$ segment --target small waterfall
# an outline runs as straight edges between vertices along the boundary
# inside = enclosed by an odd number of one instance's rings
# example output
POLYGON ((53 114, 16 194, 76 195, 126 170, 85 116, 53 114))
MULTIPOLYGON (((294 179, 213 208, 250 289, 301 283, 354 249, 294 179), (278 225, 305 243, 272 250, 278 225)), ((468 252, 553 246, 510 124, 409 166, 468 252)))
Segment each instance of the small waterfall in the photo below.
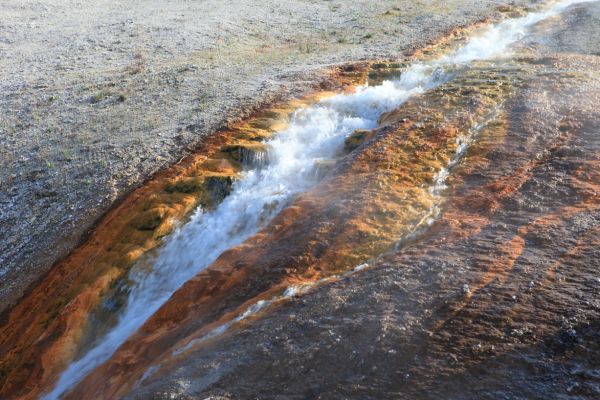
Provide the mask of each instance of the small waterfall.
POLYGON ((240 161, 245 167, 254 168, 262 168, 266 166, 269 162, 269 148, 251 149, 239 147, 239 155, 240 161))

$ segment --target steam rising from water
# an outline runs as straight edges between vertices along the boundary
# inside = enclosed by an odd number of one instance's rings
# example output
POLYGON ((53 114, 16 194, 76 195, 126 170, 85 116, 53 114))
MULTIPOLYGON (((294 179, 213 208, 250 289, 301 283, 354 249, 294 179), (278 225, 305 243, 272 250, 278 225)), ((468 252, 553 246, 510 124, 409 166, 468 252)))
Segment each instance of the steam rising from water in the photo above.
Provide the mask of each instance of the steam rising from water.
POLYGON ((266 144, 270 149, 267 165, 243 173, 241 179, 234 183, 231 194, 212 212, 206 213, 199 208, 189 222, 169 237, 153 261, 151 271, 135 267, 130 274, 132 285, 127 303, 116 325, 81 358, 71 363, 61 376, 54 390, 43 399, 57 399, 94 369, 105 361, 182 285, 213 262, 226 250, 241 243, 259 230, 295 196, 316 184, 319 176, 315 171, 320 161, 332 159, 342 147, 345 137, 357 129, 371 129, 377 126, 377 120, 382 113, 393 110, 414 95, 433 88, 448 80, 453 68, 463 68, 473 60, 488 59, 505 53, 510 45, 524 36, 528 27, 544 19, 559 13, 569 5, 584 1, 569 0, 556 3, 550 10, 502 22, 489 28, 485 33, 468 41, 465 46, 446 56, 428 63, 416 63, 409 67, 398 80, 385 82, 377 87, 360 87, 354 94, 340 95, 324 100, 313 106, 298 110, 293 114, 288 128, 280 132, 266 144))

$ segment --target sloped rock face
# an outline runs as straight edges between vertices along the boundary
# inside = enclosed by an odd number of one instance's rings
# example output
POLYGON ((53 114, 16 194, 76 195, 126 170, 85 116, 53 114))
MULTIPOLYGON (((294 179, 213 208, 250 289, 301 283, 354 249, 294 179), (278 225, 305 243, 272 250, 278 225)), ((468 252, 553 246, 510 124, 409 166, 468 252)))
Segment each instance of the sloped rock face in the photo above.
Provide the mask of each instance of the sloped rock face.
MULTIPOLYGON (((545 110, 523 106, 534 103, 542 91, 558 83, 533 80, 523 94, 511 102, 509 109, 511 124, 504 137, 483 137, 467 160, 461 177, 454 180, 450 203, 442 217, 420 241, 377 263, 369 270, 289 303, 262 320, 255 321, 232 335, 200 348, 132 393, 131 398, 203 398, 211 393, 233 398, 419 398, 488 399, 509 398, 596 398, 599 394, 598 323, 600 315, 598 264, 600 237, 599 198, 599 127, 594 120, 599 114, 582 106, 579 95, 548 104, 545 110), (572 118, 583 122, 572 125, 561 122, 561 107, 569 107, 572 118)), ((597 102, 598 95, 586 90, 583 97, 597 102)))
MULTIPOLYGON (((526 46, 535 48, 518 62, 529 73, 503 107, 501 122, 483 131, 450 179, 443 214, 427 232, 371 263, 370 268, 326 285, 281 306, 260 319, 243 324, 238 329, 175 358, 128 394, 131 399, 165 398, 202 399, 212 395, 229 399, 264 398, 282 399, 405 398, 409 399, 596 398, 600 397, 600 330, 600 276, 598 271, 600 255, 600 97, 599 57, 593 55, 598 3, 577 6, 564 17, 541 25, 526 46), (567 33, 578 29, 594 31, 579 46, 580 56, 555 43, 567 33)), ((91 383, 102 381, 102 374, 80 386, 79 396, 91 383)), ((123 357, 120 366, 131 365, 123 357)))
MULTIPOLYGON (((455 70, 451 80, 381 116, 379 128, 350 134, 338 159, 325 163, 321 183, 299 196, 254 237, 222 254, 215 262, 181 287, 111 358, 80 382, 65 398, 206 398, 211 395, 229 398, 411 398, 595 398, 600 396, 598 333, 600 310, 598 263, 600 243, 600 61, 597 52, 598 2, 575 7, 563 17, 544 21, 517 49, 514 59, 480 62, 455 70), (577 53, 561 43, 578 39, 577 53), (314 287, 296 296, 288 294, 297 287, 314 287)), ((270 135, 287 108, 271 110, 215 139, 205 153, 153 181, 125 206, 116 210, 92 240, 61 265, 14 310, 0 330, 1 396, 33 398, 51 388, 61 370, 111 325, 127 293, 126 271, 173 228, 172 219, 183 219, 197 203, 209 208, 222 200, 242 165, 257 163, 268 149, 259 142, 270 135), (127 248, 133 239, 141 243, 127 248)), ((402 65, 377 62, 369 71, 347 69, 350 82, 366 75, 373 81, 401 72, 402 65)))
MULTIPOLYGON (((129 274, 135 266, 148 262, 156 248, 163 244, 163 238, 172 232, 177 226, 190 218, 190 214, 199 206, 206 210, 214 209, 229 193, 233 182, 241 171, 243 162, 239 149, 264 149, 263 141, 286 126, 290 112, 333 94, 323 89, 302 98, 288 101, 257 112, 254 116, 206 139, 200 151, 159 174, 144 186, 137 190, 103 220, 88 241, 57 266, 0 321, 0 398, 37 398, 42 390, 52 385, 64 367, 117 322, 121 309, 125 305, 131 284, 129 274)), ((342 68, 331 68, 330 73, 331 81, 328 86, 333 92, 341 92, 363 81, 367 64, 357 64, 347 71, 342 68)))
POLYGON ((136 380, 141 379, 148 367, 148 361, 168 360, 173 351, 243 312, 249 305, 282 292, 288 285, 301 282, 312 282, 349 269, 390 250, 398 240, 422 228, 435 216, 441 201, 434 188, 437 173, 450 164, 461 142, 478 125, 490 123, 490 116, 517 82, 517 70, 507 71, 488 66, 464 71, 452 82, 404 104, 400 109, 385 116, 387 121, 373 135, 372 139, 341 160, 331 175, 315 188, 301 195, 263 230, 243 244, 224 253, 217 261, 186 284, 104 365, 82 382, 69 396, 114 398, 124 394, 136 380), (461 90, 470 90, 474 94, 466 99, 461 90))
MULTIPOLYGON (((497 0, 471 0, 433 1, 415 7, 413 0, 361 0, 356 2, 249 0, 230 2, 210 0, 200 2, 161 0, 125 9, 115 2, 90 2, 84 7, 73 7, 73 1, 38 0, 34 3, 9 2, 2 8, 0 75, 0 108, 3 112, 0 121, 0 312, 15 305, 43 275, 84 241, 101 217, 152 175, 177 161, 221 127, 249 115, 257 106, 303 94, 328 77, 321 68, 343 61, 404 56, 455 27, 469 25, 486 18, 497 18, 509 10, 497 0)), ((514 6, 530 6, 534 0, 510 0, 514 6)))

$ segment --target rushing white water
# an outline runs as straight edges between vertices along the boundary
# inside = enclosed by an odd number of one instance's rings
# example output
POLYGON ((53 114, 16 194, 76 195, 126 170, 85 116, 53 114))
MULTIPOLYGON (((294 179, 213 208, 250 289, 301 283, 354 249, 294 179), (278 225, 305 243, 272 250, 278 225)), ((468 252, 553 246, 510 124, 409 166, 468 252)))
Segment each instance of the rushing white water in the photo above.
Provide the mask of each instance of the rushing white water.
POLYGON ((116 325, 81 358, 71 363, 61 376, 54 389, 43 398, 57 399, 99 365, 106 361, 128 337, 132 334, 183 284, 214 261, 225 250, 241 243, 261 228, 297 194, 316 184, 318 175, 315 170, 321 161, 334 158, 341 148, 345 137, 357 129, 370 129, 376 127, 380 115, 395 108, 414 95, 433 88, 449 79, 453 68, 464 68, 473 60, 489 59, 506 53, 510 45, 524 36, 528 27, 544 19, 559 13, 568 6, 583 1, 570 0, 558 2, 548 10, 505 21, 491 27, 480 36, 472 38, 460 49, 433 62, 412 64, 396 81, 387 81, 377 87, 359 87, 354 94, 340 95, 324 100, 313 106, 295 111, 288 128, 278 133, 267 143, 270 149, 267 165, 243 173, 242 178, 234 183, 231 194, 212 212, 206 213, 199 209, 188 223, 169 237, 153 262, 150 272, 144 268, 134 268, 130 275, 132 285, 127 302, 116 325))

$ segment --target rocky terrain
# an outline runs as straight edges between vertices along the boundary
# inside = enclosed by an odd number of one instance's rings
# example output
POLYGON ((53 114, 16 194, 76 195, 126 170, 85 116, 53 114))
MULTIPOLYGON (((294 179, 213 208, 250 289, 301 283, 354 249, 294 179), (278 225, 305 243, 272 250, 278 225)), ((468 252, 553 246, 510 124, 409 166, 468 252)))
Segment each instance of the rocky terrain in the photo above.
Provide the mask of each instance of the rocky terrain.
MULTIPOLYGON (((107 126, 92 134, 96 158, 58 157, 30 179, 22 179, 21 168, 3 181, 2 222, 7 224, 2 278, 5 314, 0 322, 0 397, 14 399, 208 399, 404 398, 409 399, 592 399, 600 397, 598 330, 600 313, 599 243, 600 133, 600 1, 576 2, 549 14, 500 4, 427 2, 409 5, 359 2, 355 7, 331 1, 287 4, 242 3, 228 15, 237 16, 235 25, 222 19, 233 6, 208 2, 181 5, 181 15, 156 3, 135 9, 158 26, 172 16, 182 40, 161 39, 160 28, 129 36, 153 49, 124 65, 107 55, 108 68, 95 77, 139 87, 140 93, 116 91, 119 85, 82 100, 85 65, 97 52, 59 59, 74 67, 55 77, 72 91, 47 103, 19 103, 47 94, 50 86, 39 84, 1 99, 20 113, 6 114, 7 142, 38 135, 43 124, 24 123, 46 107, 43 118, 63 128, 70 112, 79 114, 73 127, 107 126), (485 24, 450 30, 487 16, 509 20, 491 29, 485 24), (69 252, 117 198, 122 201, 108 212, 81 246, 69 252), (194 93, 213 84, 213 95, 190 109, 194 93), (213 58, 190 57, 211 39, 213 58), (132 191, 155 172, 180 157, 179 162, 132 191), (55 224, 55 215, 77 222, 75 228, 55 224), (27 212, 34 216, 18 222, 4 217, 27 212), (99 179, 78 185, 72 173, 99 179), (36 281, 14 307, 8 307, 30 283, 36 281), (154 77, 177 77, 175 86, 154 77), (87 211, 64 213, 69 204, 87 211), (36 234, 23 239, 29 223, 36 234), (200 24, 191 11, 204 12, 200 24), (160 114, 157 126, 145 125, 160 114)), ((25 147, 5 153, 7 169, 33 154, 25 147)), ((96 3, 110 18, 123 18, 124 5, 96 3)), ((28 5, 50 19, 59 8, 35 3, 28 5)), ((12 45, 11 51, 32 59, 43 53, 12 45)), ((110 53, 131 48, 132 42, 116 40, 110 53)), ((71 138, 80 155, 83 146, 78 128, 71 138)), ((63 136, 64 131, 44 130, 45 138, 63 136)), ((18 17, 27 7, 10 5, 18 17)), ((99 21, 89 10, 83 16, 99 21)))
POLYGON ((127 397, 136 399, 191 398, 303 398, 512 399, 592 399, 600 396, 599 359, 600 276, 598 272, 599 243, 600 125, 597 104, 600 100, 599 51, 600 8, 597 2, 573 7, 564 17, 540 24, 524 46, 536 55, 523 58, 521 66, 531 73, 505 104, 503 123, 484 131, 452 179, 443 215, 423 237, 372 263, 369 268, 292 300, 224 337, 204 343, 195 350, 177 358, 127 397))
MULTIPOLYGON (((147 1, 1 0, 0 5, 0 179, 0 311, 14 302, 28 286, 40 278, 55 262, 68 254, 107 210, 155 172, 175 162, 198 146, 203 137, 248 114, 256 107, 306 92, 325 79, 327 66, 364 59, 399 58, 453 28, 500 15, 497 10, 506 2, 490 1, 363 1, 273 1, 259 0, 228 2, 209 0, 195 2, 158 0, 147 1)), ((530 1, 512 1, 511 5, 527 5, 530 1)))

